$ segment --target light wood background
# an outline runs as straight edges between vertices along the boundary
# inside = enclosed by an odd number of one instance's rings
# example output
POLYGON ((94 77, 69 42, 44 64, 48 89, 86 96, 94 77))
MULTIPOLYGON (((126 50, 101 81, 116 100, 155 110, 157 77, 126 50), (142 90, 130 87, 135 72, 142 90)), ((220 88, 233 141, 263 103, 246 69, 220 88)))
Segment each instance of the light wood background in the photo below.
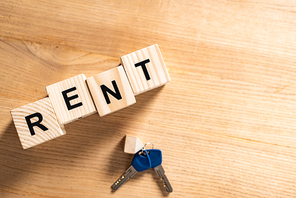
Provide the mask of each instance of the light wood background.
POLYGON ((168 197, 296 197, 296 2, 292 0, 248 1, 231 0, 133 1, 84 1, 79 0, 59 1, 13 1, 5 0, 0 2, 0 197, 160 197, 167 195, 153 170, 139 173, 113 194, 110 186, 130 164, 133 155, 123 153, 125 133, 139 137, 143 143, 150 142, 163 151, 163 166, 174 190, 168 197), (165 86, 137 96, 135 105, 101 118, 96 114, 66 125, 67 135, 27 150, 22 150, 9 110, 46 97, 46 86, 81 73, 89 77, 117 66, 121 56, 156 43, 159 45, 172 81, 165 86))

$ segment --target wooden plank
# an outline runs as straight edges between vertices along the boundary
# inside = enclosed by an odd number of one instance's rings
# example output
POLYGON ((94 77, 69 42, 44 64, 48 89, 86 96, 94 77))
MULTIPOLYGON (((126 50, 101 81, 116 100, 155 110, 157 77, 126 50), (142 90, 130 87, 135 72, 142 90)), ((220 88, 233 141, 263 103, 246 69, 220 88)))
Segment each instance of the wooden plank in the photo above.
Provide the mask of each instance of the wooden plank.
MULTIPOLYGON (((136 104, 105 117, 100 118, 94 115, 66 125, 68 135, 24 151, 19 144, 19 140, 9 114, 9 110, 46 96, 45 86, 84 72, 90 76, 113 68, 120 61, 110 57, 79 51, 72 48, 60 47, 58 48, 40 44, 10 40, 1 43, 0 56, 1 65, 5 66, 0 68, 3 81, 0 85, 1 122, 0 167, 0 190, 14 194, 21 194, 30 197, 46 197, 85 196, 96 197, 98 194, 103 197, 118 196, 137 196, 141 193, 159 198, 165 195, 160 182, 153 170, 138 174, 115 194, 111 193, 110 186, 130 164, 133 157, 121 151, 124 146, 124 137, 128 131, 130 135, 139 137, 153 143, 155 147, 163 151, 163 165, 174 189, 170 197, 289 197, 295 194, 294 185, 296 176, 292 171, 295 167, 295 146, 294 142, 296 97, 294 85, 281 89, 273 87, 194 72, 185 72, 181 69, 169 71, 172 81, 162 88, 152 90, 138 96, 136 104), (49 74, 44 76, 44 80, 38 81, 40 72, 49 74), (14 71, 23 71, 21 77, 14 71), (81 185, 87 186, 81 191, 81 185), (113 175, 106 178, 106 174, 113 175), (142 187, 149 185, 149 189, 142 187)), ((283 78, 293 78, 293 73, 284 72, 282 76, 272 75, 275 83, 283 78)), ((286 67, 277 67, 280 72, 286 71, 286 67)), ((175 68, 178 63, 169 64, 175 68)))
POLYGON ((163 197, 167 195, 153 170, 139 173, 114 194, 109 187, 130 165, 132 156, 123 152, 124 136, 128 134, 151 142, 163 152, 163 165, 174 190, 168 197, 208 197, 247 198, 252 197, 289 198, 295 196, 296 166, 295 144, 296 118, 296 71, 295 62, 296 2, 285 0, 259 1, 255 0, 245 1, 137 1, 67 1, 19 1, 8 0, 0 2, 0 160, 0 196, 9 197, 17 196, 32 197, 132 197, 163 197), (137 96, 136 104, 104 117, 95 114, 66 125, 68 135, 23 151, 9 112, 13 109, 47 97, 46 86, 83 73, 88 77, 108 70, 121 63, 119 57, 155 43, 159 44, 172 81, 165 86, 137 96))

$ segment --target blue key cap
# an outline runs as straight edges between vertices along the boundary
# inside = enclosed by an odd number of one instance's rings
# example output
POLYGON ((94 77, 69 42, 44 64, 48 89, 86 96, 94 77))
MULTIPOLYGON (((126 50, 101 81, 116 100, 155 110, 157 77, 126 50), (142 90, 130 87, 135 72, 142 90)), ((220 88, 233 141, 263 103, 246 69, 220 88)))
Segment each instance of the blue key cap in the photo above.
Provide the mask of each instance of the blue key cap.
POLYGON ((154 168, 162 164, 162 154, 161 150, 157 149, 149 149, 145 150, 147 151, 150 157, 151 161, 151 168, 154 168))
MULTIPOLYGON (((146 154, 144 155, 139 154, 142 153, 142 150, 138 151, 134 156, 132 162, 132 166, 139 172, 145 171, 146 170, 150 168, 151 168, 151 162, 150 158, 151 159, 150 155, 148 154, 150 156, 147 156, 146 154)), ((144 153, 146 153, 145 151, 144 153)))
POLYGON ((116 190, 131 178, 138 172, 144 171, 150 168, 151 168, 151 161, 148 152, 143 152, 147 154, 145 155, 141 155, 142 150, 141 150, 135 154, 133 158, 131 166, 121 175, 111 187, 114 191, 116 190), (148 153, 148 157, 147 155, 148 153))

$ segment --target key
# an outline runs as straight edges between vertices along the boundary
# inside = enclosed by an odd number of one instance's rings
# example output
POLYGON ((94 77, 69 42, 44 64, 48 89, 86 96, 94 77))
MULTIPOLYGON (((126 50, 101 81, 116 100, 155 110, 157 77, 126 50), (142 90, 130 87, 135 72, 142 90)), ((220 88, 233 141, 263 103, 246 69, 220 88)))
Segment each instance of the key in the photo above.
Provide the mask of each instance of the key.
POLYGON ((174 191, 173 190, 165 174, 165 172, 161 164, 162 164, 162 154, 161 150, 157 149, 148 149, 147 151, 149 154, 151 161, 151 167, 154 169, 156 173, 159 177, 162 182, 163 186, 165 187, 166 191, 170 193, 174 191))
POLYGON ((142 153, 142 150, 139 150, 134 156, 131 165, 116 181, 111 187, 114 191, 118 189, 120 187, 136 174, 137 172, 141 172, 151 168, 151 161, 149 156, 141 154, 139 153, 142 153))

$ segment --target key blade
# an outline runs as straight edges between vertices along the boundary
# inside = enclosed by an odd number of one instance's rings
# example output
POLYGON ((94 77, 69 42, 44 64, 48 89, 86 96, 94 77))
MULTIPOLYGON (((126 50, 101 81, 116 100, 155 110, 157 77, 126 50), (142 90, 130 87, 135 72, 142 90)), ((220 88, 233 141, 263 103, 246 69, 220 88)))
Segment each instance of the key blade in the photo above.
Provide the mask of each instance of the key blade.
POLYGON ((154 168, 154 169, 157 174, 162 182, 163 186, 165 187, 166 191, 170 193, 174 191, 173 190, 165 174, 165 172, 162 166, 163 165, 160 165, 154 168))
POLYGON ((125 183, 137 173, 137 170, 131 165, 114 183, 111 187, 113 191, 114 190, 115 191, 116 190, 125 183))

